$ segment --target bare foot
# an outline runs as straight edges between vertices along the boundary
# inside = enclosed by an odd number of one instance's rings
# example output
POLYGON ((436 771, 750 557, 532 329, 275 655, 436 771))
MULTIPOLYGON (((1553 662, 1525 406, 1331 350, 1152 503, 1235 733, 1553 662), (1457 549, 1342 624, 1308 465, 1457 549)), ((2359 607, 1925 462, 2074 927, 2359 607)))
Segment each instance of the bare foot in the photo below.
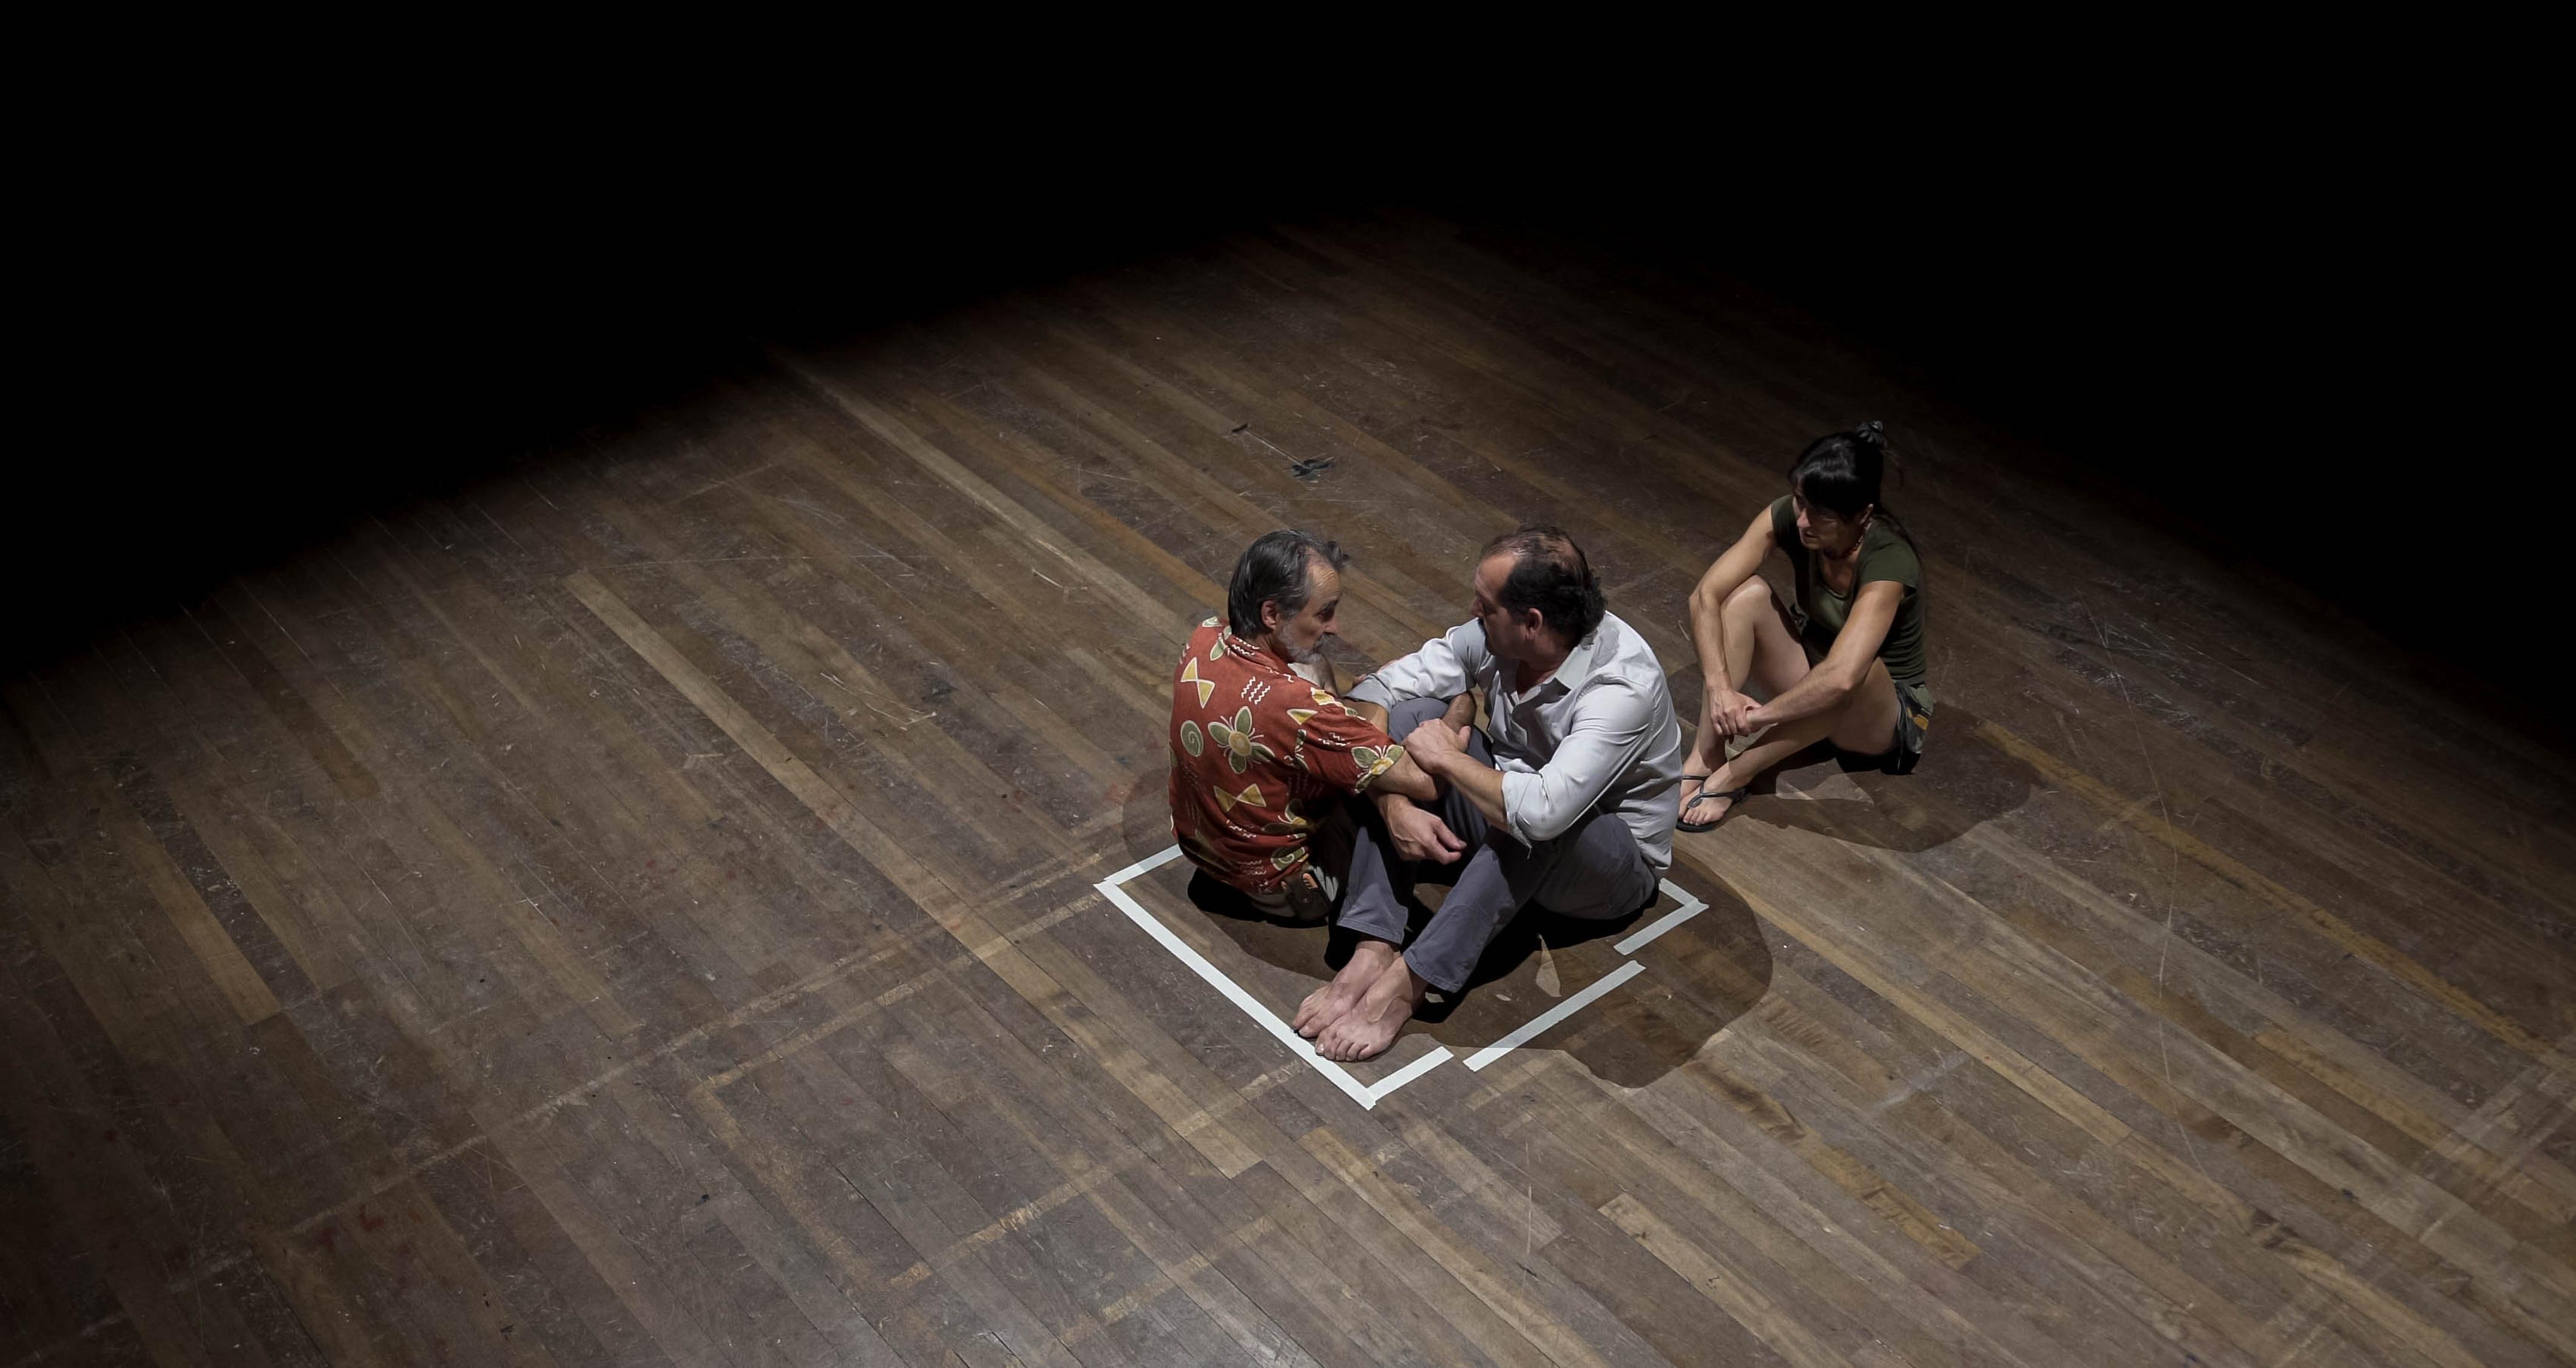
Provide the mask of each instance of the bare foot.
POLYGON ((1349 1062, 1372 1058, 1388 1049, 1429 986, 1399 955, 1388 964, 1352 1007, 1331 1024, 1317 1040, 1317 1051, 1327 1059, 1349 1062))
POLYGON ((1397 959, 1397 947, 1386 941, 1363 937, 1354 949, 1348 962, 1329 984, 1312 992, 1302 1004, 1291 1026, 1302 1036, 1314 1039, 1358 1002, 1370 984, 1378 978, 1389 961, 1397 959))
POLYGON ((1679 820, 1682 829, 1697 831, 1714 827, 1730 812, 1735 800, 1721 796, 1737 788, 1740 782, 1733 777, 1730 765, 1721 765, 1694 789, 1688 783, 1683 786, 1684 797, 1679 820))
POLYGON ((1707 772, 1690 773, 1686 762, 1682 781, 1677 790, 1680 819, 1688 820, 1689 809, 1696 803, 1704 783, 1710 776, 1707 772))

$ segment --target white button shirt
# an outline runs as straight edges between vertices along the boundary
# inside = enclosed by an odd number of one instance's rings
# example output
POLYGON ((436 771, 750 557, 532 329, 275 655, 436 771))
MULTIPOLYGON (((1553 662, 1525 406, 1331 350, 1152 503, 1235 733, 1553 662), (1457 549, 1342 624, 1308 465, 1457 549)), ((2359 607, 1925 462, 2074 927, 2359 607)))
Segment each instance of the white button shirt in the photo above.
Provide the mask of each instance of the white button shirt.
POLYGON ((1405 699, 1453 697, 1473 686, 1486 690, 1490 745, 1502 775, 1507 828, 1526 844, 1556 838, 1597 805, 1627 823, 1642 856, 1659 875, 1670 868, 1678 782, 1685 752, 1665 673, 1648 643, 1617 617, 1606 614, 1596 631, 1578 644, 1551 678, 1523 692, 1516 686, 1520 664, 1491 654, 1480 622, 1470 620, 1358 681, 1347 697, 1389 708, 1405 699))

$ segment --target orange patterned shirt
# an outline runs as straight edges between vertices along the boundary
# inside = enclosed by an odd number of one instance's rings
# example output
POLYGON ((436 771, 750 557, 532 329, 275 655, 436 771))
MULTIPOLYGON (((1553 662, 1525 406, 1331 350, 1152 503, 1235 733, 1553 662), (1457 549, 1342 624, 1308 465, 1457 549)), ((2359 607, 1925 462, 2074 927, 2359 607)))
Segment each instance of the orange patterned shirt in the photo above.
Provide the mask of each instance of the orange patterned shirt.
POLYGON ((1302 872, 1312 826, 1330 800, 1361 791, 1398 761, 1403 753, 1382 730, 1347 710, 1332 694, 1293 672, 1279 656, 1235 636, 1219 618, 1211 617, 1197 628, 1176 671, 1173 691, 1169 796, 1175 834, 1189 860, 1211 875, 1247 893, 1277 889, 1302 872))

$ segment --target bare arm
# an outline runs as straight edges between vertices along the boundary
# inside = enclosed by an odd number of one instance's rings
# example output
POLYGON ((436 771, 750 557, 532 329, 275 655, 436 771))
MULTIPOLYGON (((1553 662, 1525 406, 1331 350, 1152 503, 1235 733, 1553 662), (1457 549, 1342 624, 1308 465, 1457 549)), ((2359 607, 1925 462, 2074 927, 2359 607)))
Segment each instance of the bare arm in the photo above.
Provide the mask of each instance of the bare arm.
MULTIPOLYGON (((1449 700, 1442 720, 1453 729, 1473 723, 1477 708, 1475 696, 1470 689, 1449 700)), ((1386 728, 1390 719, 1388 709, 1364 700, 1344 699, 1345 705, 1350 711, 1382 730, 1386 728)))
POLYGON ((1825 659, 1779 697, 1755 709, 1748 719, 1756 726, 1791 721, 1825 712, 1841 703, 1867 674, 1902 602, 1903 585, 1892 581, 1875 581, 1862 585, 1846 621, 1825 659))
POLYGON ((1739 683, 1728 676, 1722 607, 1729 596, 1756 573, 1773 545, 1768 506, 1749 523, 1744 533, 1712 565, 1689 596, 1689 626, 1706 689, 1735 691, 1739 683))
MULTIPOLYGON (((1465 852, 1465 844, 1435 814, 1416 804, 1435 802, 1438 796, 1437 781, 1420 764, 1408 745, 1403 762, 1373 785, 1369 797, 1375 802, 1402 859, 1443 863, 1454 863, 1465 852), (1416 790, 1388 782, 1407 770, 1423 776, 1423 788, 1416 790)), ((1474 717, 1473 691, 1466 691, 1451 700, 1444 718, 1454 730, 1474 717)), ((1384 730, 1389 719, 1388 709, 1364 700, 1346 699, 1344 704, 1357 716, 1384 730)))
POLYGON ((1369 784, 1368 793, 1373 799, 1396 795, 1424 802, 1435 801, 1439 795, 1435 780, 1406 751, 1395 764, 1369 784))
MULTIPOLYGON (((1371 785, 1370 797, 1382 799, 1395 794, 1424 802, 1436 801, 1438 795, 1437 783, 1432 776, 1420 766, 1408 750, 1395 766, 1371 785)), ((1343 699, 1344 706, 1356 716, 1383 731, 1389 720, 1388 710, 1365 700, 1343 699)), ((1475 706, 1472 692, 1467 692, 1450 701, 1446 718, 1453 726, 1472 718, 1475 706)), ((1391 738, 1401 745, 1404 738, 1391 738)))
POLYGON ((1463 731, 1440 720, 1424 721, 1407 739, 1408 755, 1418 755, 1428 772, 1466 796, 1492 826, 1509 830, 1502 773, 1477 760, 1463 749, 1463 731))

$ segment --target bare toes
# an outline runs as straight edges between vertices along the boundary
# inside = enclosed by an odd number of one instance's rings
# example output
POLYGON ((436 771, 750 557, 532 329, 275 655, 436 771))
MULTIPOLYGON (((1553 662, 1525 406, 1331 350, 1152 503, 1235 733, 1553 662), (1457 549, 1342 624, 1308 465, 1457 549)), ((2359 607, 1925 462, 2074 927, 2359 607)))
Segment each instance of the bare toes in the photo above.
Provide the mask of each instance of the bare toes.
POLYGON ((1311 1038, 1320 1033, 1330 1022, 1334 1014, 1330 1010, 1330 988, 1318 990, 1305 999, 1291 1026, 1301 1035, 1311 1038))
POLYGON ((1344 1041, 1340 1058, 1346 1062, 1364 1061, 1384 1052, 1392 1043, 1392 1032, 1381 1040, 1374 1031, 1362 1030, 1353 1033, 1352 1037, 1344 1041))
POLYGON ((1348 1062, 1351 1057, 1349 1053, 1350 1042, 1347 1031, 1338 1020, 1317 1038, 1317 1052, 1324 1057, 1339 1062, 1348 1062))

